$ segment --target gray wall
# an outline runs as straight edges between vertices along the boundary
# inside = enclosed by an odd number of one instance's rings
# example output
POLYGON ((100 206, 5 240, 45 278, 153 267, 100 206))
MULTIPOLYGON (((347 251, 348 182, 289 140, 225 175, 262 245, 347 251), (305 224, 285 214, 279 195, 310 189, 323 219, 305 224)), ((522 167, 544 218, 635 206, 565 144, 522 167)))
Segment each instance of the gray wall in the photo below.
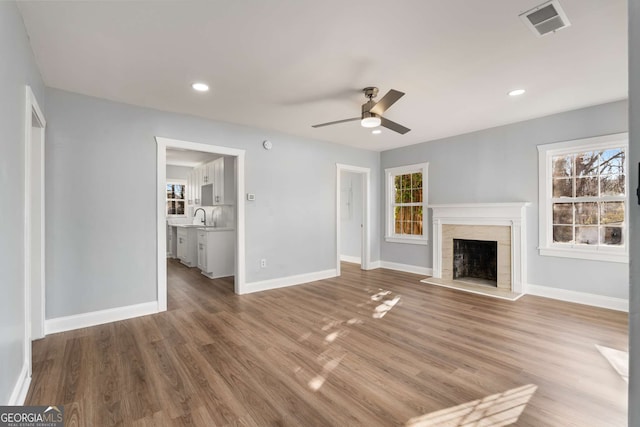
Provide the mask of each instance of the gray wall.
MULTIPOLYGON (((246 192, 256 193, 256 201, 246 203, 246 283, 335 268, 335 210, 336 162, 372 168, 372 187, 379 188, 379 153, 324 142, 299 138, 274 132, 126 105, 47 88, 48 120, 46 162, 47 219, 47 319, 156 300, 156 136, 236 148, 246 150, 246 192), (270 139, 275 146, 269 151, 262 149, 263 139, 270 139), (266 258, 268 267, 260 268, 260 258, 266 258)), ((379 235, 372 235, 372 260, 379 260, 379 235)), ((374 214, 371 221, 375 231, 379 229, 378 216, 374 214)), ((373 207, 380 203, 376 195, 372 201, 373 207)))
POLYGON ((363 219, 363 174, 346 171, 341 171, 341 226, 341 255, 361 258, 362 251, 361 248, 362 230, 361 226, 363 219))
POLYGON ((0 62, 0 201, 1 205, 0 214, 0 289, 2 296, 0 301, 0 401, 3 405, 8 401, 18 378, 23 363, 24 335, 24 195, 24 162, 25 85, 31 86, 40 106, 44 111, 44 93, 43 84, 34 60, 22 19, 14 2, 0 2, 0 50, 2 58, 0 62))
MULTIPOLYGON (((451 203, 508 202, 522 201, 533 202, 527 211, 528 284, 547 286, 620 298, 628 298, 628 265, 624 264, 542 256, 538 255, 538 160, 537 145, 628 131, 627 101, 620 101, 471 133, 383 152, 381 156, 381 169, 429 161, 428 202, 432 204, 451 203)), ((381 260, 432 268, 432 247, 406 244, 387 243, 383 240, 381 247, 381 260)), ((384 201, 384 187, 378 196, 384 201)), ((384 205, 378 214, 384 219, 384 205)), ((428 226, 431 235, 430 216, 428 226)))
POLYGON ((190 167, 171 165, 166 165, 166 179, 178 179, 187 180, 189 173, 194 169, 190 167))
MULTIPOLYGON (((632 193, 630 207, 631 246, 630 285, 629 337, 630 367, 628 412, 629 410, 629 426, 640 426, 640 420, 640 207, 638 203, 638 198, 632 193)), ((633 193, 640 184, 638 180, 638 165, 640 161, 640 0, 629 0, 629 59, 630 125, 630 154, 629 158, 630 170, 630 188, 633 193)))

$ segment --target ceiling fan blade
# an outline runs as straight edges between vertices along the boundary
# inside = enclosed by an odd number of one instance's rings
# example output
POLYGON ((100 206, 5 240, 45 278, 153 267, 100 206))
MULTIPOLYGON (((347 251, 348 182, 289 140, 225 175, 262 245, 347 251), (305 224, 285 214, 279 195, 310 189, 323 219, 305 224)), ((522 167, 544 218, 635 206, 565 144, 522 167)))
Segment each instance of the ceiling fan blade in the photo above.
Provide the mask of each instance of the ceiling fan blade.
POLYGON ((387 128, 403 135, 410 131, 411 129, 405 127, 397 123, 390 120, 386 119, 383 117, 381 117, 381 126, 387 128))
POLYGON ((354 118, 345 119, 331 122, 330 122, 314 125, 311 126, 314 128, 322 127, 326 126, 343 123, 352 121, 361 120, 361 117, 356 117, 354 118))
POLYGON ((382 114, 391 106, 403 96, 405 95, 405 93, 392 89, 386 94, 376 103, 369 111, 378 115, 382 114))

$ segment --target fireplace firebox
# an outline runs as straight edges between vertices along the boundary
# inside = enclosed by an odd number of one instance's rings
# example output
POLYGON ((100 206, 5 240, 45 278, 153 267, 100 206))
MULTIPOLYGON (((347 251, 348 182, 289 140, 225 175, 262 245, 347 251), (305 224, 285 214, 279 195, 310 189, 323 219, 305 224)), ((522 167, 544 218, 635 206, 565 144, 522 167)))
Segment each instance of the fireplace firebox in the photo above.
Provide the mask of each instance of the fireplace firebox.
POLYGON ((469 240, 464 239, 453 239, 453 280, 458 280, 497 287, 497 255, 498 241, 469 240))

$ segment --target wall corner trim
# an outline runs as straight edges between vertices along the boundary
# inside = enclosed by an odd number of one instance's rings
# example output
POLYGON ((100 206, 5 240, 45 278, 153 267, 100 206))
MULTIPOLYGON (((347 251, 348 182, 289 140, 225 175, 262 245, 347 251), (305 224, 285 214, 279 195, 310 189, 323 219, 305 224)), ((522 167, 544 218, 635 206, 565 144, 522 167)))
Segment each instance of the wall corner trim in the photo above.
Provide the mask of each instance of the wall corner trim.
POLYGON ((45 333, 48 334, 73 330, 133 318, 160 312, 157 301, 143 303, 91 312, 45 320, 45 333))
POLYGON ((619 298, 569 290, 532 284, 525 284, 525 294, 544 297, 563 301, 576 303, 625 312, 629 312, 629 303, 628 299, 619 298))
POLYGON ((30 385, 31 381, 31 377, 29 374, 29 366, 27 361, 25 361, 20 372, 18 379, 15 385, 8 402, 7 401, 7 405, 12 406, 22 406, 26 398, 30 385))
POLYGON ((337 269, 330 269, 328 270, 320 271, 272 279, 248 283, 245 283, 244 289, 242 290, 242 294, 246 294, 285 287, 293 286, 307 283, 332 278, 337 277, 337 269))
POLYGON ((380 268, 390 269, 393 270, 411 273, 428 276, 432 276, 433 273, 431 268, 424 267, 404 264, 392 262, 384 261, 380 261, 380 268))

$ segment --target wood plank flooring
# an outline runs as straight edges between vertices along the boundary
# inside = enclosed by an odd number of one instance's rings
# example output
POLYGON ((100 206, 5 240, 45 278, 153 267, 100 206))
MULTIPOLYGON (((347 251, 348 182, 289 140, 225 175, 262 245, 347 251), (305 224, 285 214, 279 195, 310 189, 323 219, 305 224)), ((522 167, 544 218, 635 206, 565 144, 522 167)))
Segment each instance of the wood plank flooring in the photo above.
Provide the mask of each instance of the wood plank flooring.
POLYGON ((469 422, 480 419, 486 426, 626 426, 627 385, 599 353, 594 344, 627 351, 627 315, 623 313, 528 296, 512 302, 419 283, 421 276, 380 269, 366 272, 351 264, 342 264, 342 277, 293 287, 242 296, 234 295, 231 278, 211 280, 171 259, 168 264, 168 312, 49 336, 34 343, 33 381, 25 404, 64 404, 66 426, 401 426, 419 427, 473 425, 469 422))

